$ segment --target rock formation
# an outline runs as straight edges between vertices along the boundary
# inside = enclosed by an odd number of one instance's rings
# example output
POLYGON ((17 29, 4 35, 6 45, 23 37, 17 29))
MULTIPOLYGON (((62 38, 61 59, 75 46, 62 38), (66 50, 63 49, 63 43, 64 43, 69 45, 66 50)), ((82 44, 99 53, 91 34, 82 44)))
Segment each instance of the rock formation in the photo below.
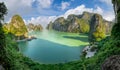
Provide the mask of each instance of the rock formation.
POLYGON ((42 31, 43 29, 43 28, 40 24, 36 25, 35 25, 31 23, 30 22, 27 26, 28 30, 31 31, 31 30, 36 31, 42 31))
MULTIPOLYGON (((76 15, 72 14, 67 17, 66 19, 62 17, 61 17, 57 19, 53 22, 50 22, 47 27, 47 29, 51 30, 52 29, 58 31, 68 32, 79 33, 89 33, 90 26, 91 20, 92 16, 93 18, 94 13, 85 12, 84 11, 82 15, 76 15)), ((100 19, 105 21, 103 21, 104 25, 106 25, 106 30, 107 32, 105 33, 110 33, 111 28, 109 26, 111 23, 110 22, 105 20, 102 18, 100 19)), ((94 20, 91 21, 96 22, 94 20)), ((97 14, 100 16, 102 15, 97 14)))
POLYGON ((102 70, 120 70, 120 55, 114 55, 110 57, 105 60, 102 66, 102 70))
POLYGON ((103 37, 104 39, 105 35, 106 29, 104 28, 106 28, 102 18, 103 17, 97 14, 94 14, 92 18, 91 17, 90 25, 89 38, 89 42, 91 42, 100 41, 103 37))
MULTIPOLYGON (((112 29, 111 34, 111 40, 115 40, 112 42, 116 42, 112 45, 114 45, 113 48, 116 47, 118 47, 119 50, 120 45, 119 47, 120 41, 119 42, 120 38, 120 0, 112 0, 113 6, 114 6, 114 10, 116 15, 115 18, 116 16, 116 21, 112 29)), ((102 69, 103 70, 120 70, 120 55, 114 55, 110 57, 105 60, 101 67, 102 69)), ((111 46, 111 42, 112 43, 111 41, 109 46, 111 46)), ((115 49, 115 51, 116 51, 116 50, 115 49)))
POLYGON ((14 15, 11 20, 11 21, 8 26, 10 27, 8 29, 10 33, 14 34, 17 38, 18 39, 25 39, 23 38, 27 37, 27 32, 28 34, 27 28, 21 16, 17 15, 14 15))
POLYGON ((116 21, 116 22, 113 27, 112 30, 111 35, 115 40, 115 38, 119 40, 120 40, 120 30, 119 32, 120 28, 120 0, 112 0, 112 1, 114 8, 115 13, 116 17, 115 15, 116 21))

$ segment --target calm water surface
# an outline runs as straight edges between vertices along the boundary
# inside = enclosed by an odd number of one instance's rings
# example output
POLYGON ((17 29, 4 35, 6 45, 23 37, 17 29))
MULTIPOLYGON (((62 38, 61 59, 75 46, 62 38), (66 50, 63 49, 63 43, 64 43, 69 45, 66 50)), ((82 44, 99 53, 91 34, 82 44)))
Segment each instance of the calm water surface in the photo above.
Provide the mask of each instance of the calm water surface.
POLYGON ((84 47, 84 46, 88 44, 88 40, 87 42, 88 39, 86 35, 79 34, 75 33, 67 33, 63 32, 49 31, 45 30, 41 32, 36 31, 32 32, 31 31, 29 35, 33 35, 38 38, 30 41, 22 42, 20 42, 18 43, 20 51, 26 56, 27 56, 33 60, 38 62, 40 63, 47 64, 51 64, 62 63, 78 60, 80 59, 80 55, 84 47))

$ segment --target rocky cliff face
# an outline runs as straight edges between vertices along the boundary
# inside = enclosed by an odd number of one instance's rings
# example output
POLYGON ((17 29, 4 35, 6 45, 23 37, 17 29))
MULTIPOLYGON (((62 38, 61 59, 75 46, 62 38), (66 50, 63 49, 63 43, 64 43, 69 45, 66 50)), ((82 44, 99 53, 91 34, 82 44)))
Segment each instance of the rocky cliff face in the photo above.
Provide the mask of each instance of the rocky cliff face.
POLYGON ((27 32, 28 34, 27 28, 21 16, 17 15, 14 15, 11 20, 11 21, 8 26, 9 26, 8 31, 9 29, 9 32, 13 34, 17 37, 21 39, 27 37, 27 32))
POLYGON ((101 70, 120 70, 120 55, 114 55, 106 59, 102 65, 102 66, 101 70))
POLYGON ((28 30, 31 31, 31 30, 36 31, 42 31, 43 29, 43 28, 40 24, 36 25, 35 25, 31 23, 27 25, 28 30))
POLYGON ((90 24, 89 38, 90 43, 91 42, 98 41, 105 37, 106 28, 105 30, 106 27, 105 26, 104 20, 103 22, 102 16, 98 15, 99 14, 94 14, 91 19, 90 24))
MULTIPOLYGON (((118 50, 120 46, 119 47, 120 41, 119 42, 120 38, 120 0, 112 0, 113 6, 114 6, 114 10, 116 15, 115 17, 116 19, 114 20, 116 20, 112 29, 111 34, 111 38, 109 43, 109 41, 107 42, 111 45, 108 46, 112 47, 112 49, 114 49, 114 51, 118 51, 119 52, 118 50), (118 49, 115 49, 113 48, 117 48, 118 49), (112 43, 113 46, 111 46, 112 43)), ((120 70, 120 54, 119 56, 117 52, 117 55, 113 55, 106 59, 102 65, 101 68, 103 70, 120 70)))
POLYGON ((87 33, 89 30, 89 25, 88 20, 90 15, 87 15, 90 13, 84 12, 85 15, 76 15, 72 14, 67 17, 67 19, 65 19, 62 17, 61 17, 57 19, 52 23, 52 22, 48 25, 47 29, 51 29, 59 31, 68 32, 81 33, 79 32, 83 33, 87 33), (87 29, 82 28, 84 27, 87 29))
POLYGON ((68 21, 66 21, 63 17, 59 17, 61 18, 56 19, 52 25, 53 25, 52 28, 53 29, 58 31, 62 31, 66 32, 68 27, 67 25, 68 21))
POLYGON ((115 22, 111 21, 112 22, 104 20, 102 21, 104 22, 106 31, 104 32, 107 34, 111 34, 111 31, 114 23, 115 22))
MULTIPOLYGON (((51 22, 48 24, 47 29, 50 29, 48 30, 52 29, 58 31, 68 32, 81 33, 89 33, 90 26, 91 20, 92 17, 93 17, 94 13, 85 12, 81 15, 76 15, 72 14, 67 17, 67 19, 65 19, 62 17, 61 17, 57 19, 53 22, 51 22)), ((108 32, 106 33, 109 33, 109 29, 110 31, 109 26, 109 22, 107 21, 102 22, 105 24, 103 25, 107 25, 105 26, 109 28, 105 30, 108 32)), ((94 23, 95 21, 96 20, 92 20, 94 23)), ((104 19, 102 18, 101 18, 102 20, 104 19)))
POLYGON ((115 39, 120 40, 120 30, 119 32, 120 28, 120 0, 112 0, 112 1, 114 8, 115 13, 116 17, 115 15, 116 20, 115 18, 116 21, 113 27, 111 32, 111 36, 115 39))

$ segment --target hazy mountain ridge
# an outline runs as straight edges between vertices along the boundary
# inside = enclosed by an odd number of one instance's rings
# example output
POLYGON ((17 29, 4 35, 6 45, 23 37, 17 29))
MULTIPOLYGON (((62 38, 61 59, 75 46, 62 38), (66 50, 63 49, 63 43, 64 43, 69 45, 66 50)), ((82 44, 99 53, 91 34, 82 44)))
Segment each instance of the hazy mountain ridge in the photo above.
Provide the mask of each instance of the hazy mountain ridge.
POLYGON ((41 24, 34 25, 33 23, 28 23, 30 24, 26 25, 29 31, 33 30, 34 32, 34 30, 37 31, 42 31, 43 30, 43 26, 42 28, 41 24))
MULTIPOLYGON (((53 22, 50 22, 47 27, 47 29, 51 30, 52 29, 58 31, 68 32, 79 33, 88 33, 90 29, 90 22, 92 21, 93 22, 97 22, 95 20, 91 20, 91 19, 95 13, 83 12, 83 14, 81 15, 76 15, 72 14, 67 17, 67 19, 66 19, 62 17, 61 17, 57 19, 53 22)), ((105 26, 106 32, 104 33, 110 33, 112 26, 112 22, 107 21, 103 19, 103 17, 99 14, 97 15, 101 16, 101 20, 100 20, 103 24, 105 26)))
POLYGON ((35 25, 31 23, 27 25, 25 23, 23 20, 23 18, 19 15, 15 15, 10 19, 12 20, 8 23, 5 23, 3 26, 4 31, 7 33, 11 33, 16 36, 16 39, 23 39, 28 37, 28 33, 30 30, 34 30, 37 31, 35 30, 40 31, 44 28, 40 25, 41 24, 35 25))

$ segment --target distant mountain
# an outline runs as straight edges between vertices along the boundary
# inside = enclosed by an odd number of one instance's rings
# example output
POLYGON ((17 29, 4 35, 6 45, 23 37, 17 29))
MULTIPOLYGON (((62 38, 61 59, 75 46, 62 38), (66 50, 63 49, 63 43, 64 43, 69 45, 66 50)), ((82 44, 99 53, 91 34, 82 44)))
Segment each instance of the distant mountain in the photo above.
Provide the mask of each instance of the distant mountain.
POLYGON ((40 24, 36 25, 35 25, 31 23, 30 22, 27 26, 28 30, 31 31, 31 30, 38 31, 42 31, 43 29, 43 28, 40 24))
MULTIPOLYGON (((91 20, 92 18, 95 13, 83 12, 83 14, 81 15, 76 15, 72 14, 67 17, 67 19, 66 19, 62 17, 61 17, 57 19, 53 22, 50 22, 47 27, 47 29, 51 30, 52 29, 58 31, 68 32, 79 33, 89 33, 90 27, 90 25, 91 21, 93 21, 94 23, 95 20, 91 20)), ((97 14, 100 16, 101 16, 101 20, 100 20, 102 24, 103 22, 104 27, 105 25, 105 31, 106 29, 105 33, 110 33, 112 23, 103 19, 101 15, 97 14)))
POLYGON ((40 31, 44 28, 40 25, 41 24, 35 25, 31 23, 27 25, 26 26, 21 16, 19 15, 14 15, 9 23, 5 23, 3 26, 3 28, 6 34, 7 33, 11 33, 16 36, 16 39, 23 39, 28 37, 28 31, 33 30, 38 31, 40 31))
POLYGON ((23 39, 27 37, 28 31, 26 26, 21 16, 19 15, 14 15, 11 20, 9 24, 6 24, 3 26, 4 30, 5 30, 10 33, 14 34, 16 37, 16 39, 23 39))

